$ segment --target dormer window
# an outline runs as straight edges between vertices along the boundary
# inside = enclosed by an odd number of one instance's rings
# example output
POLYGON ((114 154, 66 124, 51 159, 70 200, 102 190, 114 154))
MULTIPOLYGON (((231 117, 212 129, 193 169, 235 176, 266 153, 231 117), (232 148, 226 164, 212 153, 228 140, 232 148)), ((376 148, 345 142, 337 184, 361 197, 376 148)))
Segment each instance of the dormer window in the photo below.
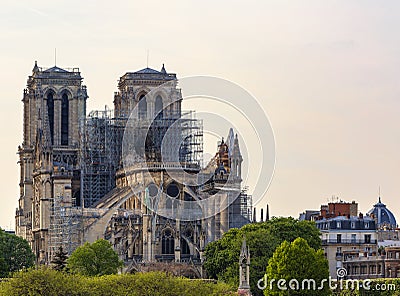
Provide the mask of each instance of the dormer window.
POLYGON ((339 229, 341 228, 341 221, 337 221, 336 224, 336 228, 339 229))
POLYGON ((364 224, 364 228, 367 229, 369 229, 369 222, 365 222, 364 224))

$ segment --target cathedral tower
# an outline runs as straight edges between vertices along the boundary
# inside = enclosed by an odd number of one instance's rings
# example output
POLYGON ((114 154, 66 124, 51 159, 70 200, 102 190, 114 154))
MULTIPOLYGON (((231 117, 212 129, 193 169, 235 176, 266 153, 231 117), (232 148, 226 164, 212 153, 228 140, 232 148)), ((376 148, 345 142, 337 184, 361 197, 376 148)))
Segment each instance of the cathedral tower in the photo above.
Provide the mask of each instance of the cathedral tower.
POLYGON ((175 114, 180 115, 181 109, 181 97, 180 90, 176 88, 177 84, 176 74, 167 73, 163 64, 161 72, 150 68, 145 68, 135 72, 128 72, 121 77, 118 84, 119 91, 114 93, 114 108, 116 117, 128 117, 133 109, 137 106, 136 114, 137 118, 143 120, 151 118, 158 114, 158 118, 175 114), (148 96, 149 92, 158 88, 159 88, 153 96, 148 96))
POLYGON ((68 69, 62 69, 56 66, 46 69, 39 67, 36 62, 31 74, 28 79, 27 86, 23 94, 23 143, 18 149, 21 174, 20 181, 20 192, 19 205, 16 212, 16 233, 29 241, 39 263, 47 260, 48 254, 47 244, 50 221, 50 208, 55 196, 79 203, 80 195, 78 155, 79 143, 79 122, 85 117, 87 96, 86 87, 82 85, 82 79, 78 68, 68 69))

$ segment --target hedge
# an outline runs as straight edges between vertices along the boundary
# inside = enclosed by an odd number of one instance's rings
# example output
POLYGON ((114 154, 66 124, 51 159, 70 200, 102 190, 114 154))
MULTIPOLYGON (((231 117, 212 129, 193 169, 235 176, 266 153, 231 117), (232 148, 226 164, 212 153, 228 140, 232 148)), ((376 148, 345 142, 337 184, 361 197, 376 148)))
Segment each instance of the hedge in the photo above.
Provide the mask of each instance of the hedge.
POLYGON ((16 273, 13 277, 6 281, 0 282, 0 296, 27 295, 32 296, 36 295, 47 296, 52 296, 56 295, 63 296, 130 296, 163 295, 167 296, 188 295, 202 296, 209 295, 236 295, 234 288, 222 283, 213 283, 171 276, 160 272, 139 273, 133 274, 111 275, 96 277, 85 277, 77 275, 73 275, 46 268, 47 269, 30 270, 16 273))

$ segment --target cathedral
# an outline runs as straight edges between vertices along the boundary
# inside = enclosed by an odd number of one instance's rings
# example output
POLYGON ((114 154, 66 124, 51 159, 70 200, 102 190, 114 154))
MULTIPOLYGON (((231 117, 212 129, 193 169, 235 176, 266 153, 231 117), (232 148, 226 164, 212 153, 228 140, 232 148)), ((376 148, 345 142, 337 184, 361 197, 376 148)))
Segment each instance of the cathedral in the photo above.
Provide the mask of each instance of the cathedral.
POLYGON ((241 167, 243 159, 240 152, 238 136, 227 126, 227 137, 217 143, 215 156, 206 164, 203 159, 203 132, 202 121, 196 118, 195 112, 182 110, 181 105, 183 98, 176 74, 168 73, 163 65, 160 71, 149 68, 126 73, 119 78, 118 91, 114 93, 114 109, 97 110, 87 113, 86 104, 88 97, 79 68, 39 67, 36 62, 23 93, 23 142, 18 148, 20 171, 20 193, 16 215, 16 234, 29 242, 36 257, 37 264, 49 264, 60 246, 70 254, 81 244, 103 238, 109 241, 125 264, 126 270, 139 270, 142 265, 158 262, 202 264, 204 247, 210 242, 220 238, 229 228, 240 227, 251 221, 252 206, 250 197, 242 187, 241 167))

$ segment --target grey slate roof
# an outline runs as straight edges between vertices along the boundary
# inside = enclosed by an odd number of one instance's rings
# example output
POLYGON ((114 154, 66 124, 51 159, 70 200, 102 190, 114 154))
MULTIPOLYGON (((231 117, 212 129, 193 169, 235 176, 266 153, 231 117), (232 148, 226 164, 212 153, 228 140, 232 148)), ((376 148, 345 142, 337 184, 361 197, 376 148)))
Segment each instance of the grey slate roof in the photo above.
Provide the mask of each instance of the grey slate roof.
POLYGON ((44 72, 58 72, 67 73, 68 71, 63 69, 56 66, 53 67, 45 70, 44 72))
POLYGON ((162 73, 161 72, 147 67, 148 68, 145 68, 141 70, 135 72, 133 73, 140 74, 164 74, 162 73))

